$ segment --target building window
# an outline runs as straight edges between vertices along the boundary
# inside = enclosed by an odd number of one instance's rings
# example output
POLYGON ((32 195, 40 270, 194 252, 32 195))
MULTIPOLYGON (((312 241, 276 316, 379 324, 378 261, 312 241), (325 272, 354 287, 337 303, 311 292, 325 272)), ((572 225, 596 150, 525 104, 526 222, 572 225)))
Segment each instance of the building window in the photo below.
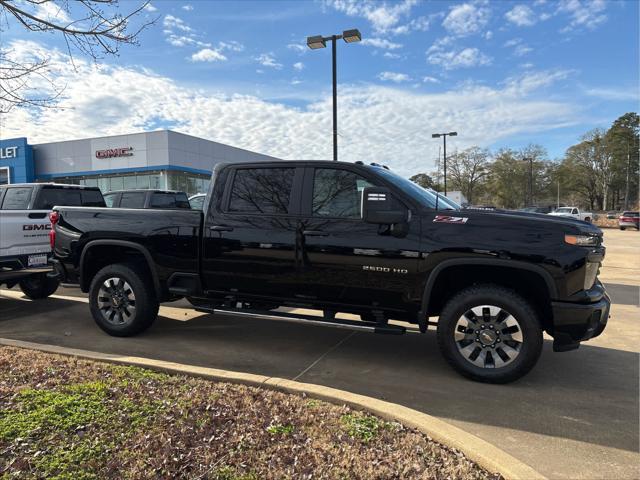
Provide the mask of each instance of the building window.
POLYGON ((7 167, 0 167, 0 185, 10 184, 10 175, 9 168, 7 167))

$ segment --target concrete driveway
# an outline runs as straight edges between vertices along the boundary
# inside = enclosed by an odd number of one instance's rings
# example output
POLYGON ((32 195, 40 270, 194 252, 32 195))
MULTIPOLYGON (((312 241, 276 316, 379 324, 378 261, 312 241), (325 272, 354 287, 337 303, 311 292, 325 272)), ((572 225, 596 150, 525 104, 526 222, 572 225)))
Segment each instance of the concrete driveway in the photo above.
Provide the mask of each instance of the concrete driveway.
POLYGON ((97 328, 91 319, 84 296, 76 290, 62 288, 54 298, 31 303, 15 291, 0 291, 0 337, 73 347, 110 353, 132 355, 292 379, 334 387, 402 404, 441 418, 494 444, 551 478, 636 478, 640 477, 639 426, 640 262, 640 234, 628 231, 607 230, 604 237, 609 251, 601 277, 614 300, 610 323, 602 336, 569 353, 553 353, 548 339, 539 364, 527 377, 513 384, 501 386, 474 383, 460 377, 448 367, 439 355, 433 329, 424 335, 384 336, 278 322, 241 320, 197 313, 187 309, 184 302, 163 306, 157 323, 146 334, 126 339, 109 337, 97 328))

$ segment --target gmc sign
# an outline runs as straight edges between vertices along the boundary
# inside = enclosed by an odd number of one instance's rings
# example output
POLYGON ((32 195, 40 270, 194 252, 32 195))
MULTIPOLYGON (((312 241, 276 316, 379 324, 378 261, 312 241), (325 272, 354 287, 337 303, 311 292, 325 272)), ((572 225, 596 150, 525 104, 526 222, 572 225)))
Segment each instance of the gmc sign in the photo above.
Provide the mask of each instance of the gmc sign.
POLYGON ((101 150, 97 150, 95 153, 96 158, 102 159, 107 158, 121 157, 132 156, 133 154, 133 147, 120 147, 122 148, 117 148, 101 150))
POLYGON ((46 230, 50 230, 52 225, 48 224, 29 224, 27 225, 23 225, 22 227, 23 231, 31 231, 46 230))

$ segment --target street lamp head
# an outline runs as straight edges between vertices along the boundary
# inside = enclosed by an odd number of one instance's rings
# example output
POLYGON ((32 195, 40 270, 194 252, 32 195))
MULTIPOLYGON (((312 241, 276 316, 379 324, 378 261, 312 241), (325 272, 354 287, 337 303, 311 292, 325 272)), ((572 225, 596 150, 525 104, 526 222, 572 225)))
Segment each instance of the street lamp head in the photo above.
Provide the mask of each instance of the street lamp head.
POLYGON ((326 42, 323 36, 319 35, 315 36, 313 36, 307 37, 307 46, 311 49, 316 49, 325 48, 326 46, 326 42))
POLYGON ((458 135, 457 132, 451 132, 447 134, 450 136, 456 136, 458 135))
POLYGON ((432 133, 432 138, 438 138, 442 135, 438 133, 434 133, 433 135, 432 133))
POLYGON ((349 29, 351 30, 347 30, 343 31, 342 37, 346 43, 353 43, 358 42, 362 40, 361 34, 358 29, 349 29))

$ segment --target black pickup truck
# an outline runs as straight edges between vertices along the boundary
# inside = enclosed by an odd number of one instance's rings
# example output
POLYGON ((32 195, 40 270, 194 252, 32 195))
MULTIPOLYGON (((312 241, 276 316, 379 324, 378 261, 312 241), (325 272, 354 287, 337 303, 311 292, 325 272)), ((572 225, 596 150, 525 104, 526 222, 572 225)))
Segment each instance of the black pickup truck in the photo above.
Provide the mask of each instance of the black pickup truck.
POLYGON ((518 379, 532 368, 541 354, 544 330, 554 338, 554 351, 571 350, 602 332, 609 316, 610 301, 597 276, 605 252, 601 230, 583 221, 532 213, 460 210, 454 203, 395 174, 384 166, 322 161, 285 161, 217 165, 203 210, 151 210, 56 207, 52 216, 56 270, 64 282, 77 283, 89 296, 91 314, 100 327, 113 336, 129 336, 142 332, 155 321, 160 303, 185 297, 199 310, 267 319, 279 319, 391 334, 404 333, 407 329, 391 319, 413 323, 424 333, 430 324, 437 325, 437 337, 442 354, 460 373, 479 381, 502 383, 518 379), (284 311, 282 307, 303 307, 324 311, 324 316, 306 316, 284 311), (336 311, 360 315, 361 320, 336 320, 336 311))

